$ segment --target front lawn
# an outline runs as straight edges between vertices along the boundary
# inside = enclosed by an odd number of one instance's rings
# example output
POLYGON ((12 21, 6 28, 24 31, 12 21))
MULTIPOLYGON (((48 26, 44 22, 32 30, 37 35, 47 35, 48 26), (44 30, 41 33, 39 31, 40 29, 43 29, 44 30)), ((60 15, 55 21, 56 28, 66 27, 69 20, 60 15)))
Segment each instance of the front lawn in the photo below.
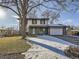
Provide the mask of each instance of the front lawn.
POLYGON ((25 40, 22 40, 20 36, 15 36, 17 37, 8 37, 0 38, 0 54, 6 54, 15 53, 19 53, 27 51, 31 46, 28 44, 26 44, 25 40))

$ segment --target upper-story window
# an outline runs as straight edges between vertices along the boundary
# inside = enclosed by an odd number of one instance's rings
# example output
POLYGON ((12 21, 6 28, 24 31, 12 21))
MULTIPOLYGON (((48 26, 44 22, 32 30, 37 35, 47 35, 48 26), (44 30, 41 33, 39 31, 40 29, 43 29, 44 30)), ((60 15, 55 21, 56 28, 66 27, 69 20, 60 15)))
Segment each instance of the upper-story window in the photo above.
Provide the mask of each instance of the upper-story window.
POLYGON ((32 24, 37 24, 37 20, 32 20, 32 24))
POLYGON ((40 20, 40 24, 45 24, 45 20, 40 20))

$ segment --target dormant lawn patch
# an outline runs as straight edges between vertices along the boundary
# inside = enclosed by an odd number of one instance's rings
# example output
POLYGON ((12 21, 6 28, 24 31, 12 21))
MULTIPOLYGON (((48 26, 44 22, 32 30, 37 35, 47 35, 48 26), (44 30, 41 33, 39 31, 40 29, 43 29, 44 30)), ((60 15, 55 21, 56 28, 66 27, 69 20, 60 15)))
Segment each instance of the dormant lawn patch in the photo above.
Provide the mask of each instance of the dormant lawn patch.
POLYGON ((22 40, 20 36, 15 36, 17 37, 8 37, 0 38, 0 54, 5 54, 18 53, 24 52, 28 50, 31 46, 24 41, 26 40, 22 40))

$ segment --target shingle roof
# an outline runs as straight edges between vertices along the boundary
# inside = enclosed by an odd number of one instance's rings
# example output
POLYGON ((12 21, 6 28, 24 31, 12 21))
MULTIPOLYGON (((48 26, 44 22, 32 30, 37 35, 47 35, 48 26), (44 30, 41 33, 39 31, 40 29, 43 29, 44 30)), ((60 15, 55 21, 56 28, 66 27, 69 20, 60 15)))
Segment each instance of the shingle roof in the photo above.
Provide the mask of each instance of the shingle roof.
POLYGON ((50 25, 49 24, 47 25, 42 24, 38 25, 37 24, 33 25, 30 25, 30 27, 69 27, 65 25, 54 24, 50 25))
MULTIPOLYGON (((29 20, 49 20, 49 18, 26 18, 29 20)), ((19 18, 18 19, 19 21, 19 18)))
POLYGON ((49 18, 26 18, 29 20, 49 20, 49 18))
POLYGON ((61 24, 50 24, 47 26, 52 27, 68 27, 68 26, 61 24))
POLYGON ((41 25, 43 24, 39 25, 35 24, 37 25, 31 25, 28 27, 48 27, 48 25, 41 25))

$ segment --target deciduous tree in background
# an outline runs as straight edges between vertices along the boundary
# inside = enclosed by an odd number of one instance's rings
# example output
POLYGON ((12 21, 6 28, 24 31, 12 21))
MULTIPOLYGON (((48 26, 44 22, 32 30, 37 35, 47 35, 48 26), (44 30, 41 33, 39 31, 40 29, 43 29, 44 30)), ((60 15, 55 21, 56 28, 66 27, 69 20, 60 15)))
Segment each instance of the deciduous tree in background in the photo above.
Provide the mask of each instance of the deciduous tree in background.
POLYGON ((48 18, 51 20, 50 23, 51 24, 53 24, 55 20, 56 22, 60 16, 60 15, 59 11, 53 11, 45 10, 42 14, 43 17, 48 18))
POLYGON ((37 13, 37 9, 36 8, 34 9, 30 12, 28 14, 28 18, 37 18, 38 17, 37 13))
MULTIPOLYGON (((11 10, 16 13, 19 17, 20 25, 20 32, 24 39, 26 35, 25 31, 27 30, 26 25, 27 27, 27 20, 28 22, 27 17, 28 13, 34 9, 35 8, 41 6, 41 10, 42 8, 43 7, 54 10, 61 10, 59 9, 63 10, 62 9, 66 10, 66 7, 68 7, 72 4, 70 3, 73 2, 77 1, 78 3, 78 0, 0 0, 0 6, 7 8, 11 10), (48 4, 52 3, 51 4, 51 5, 48 4), (53 7, 50 7, 51 6, 53 7)), ((74 5, 76 5, 75 3, 74 5)))

